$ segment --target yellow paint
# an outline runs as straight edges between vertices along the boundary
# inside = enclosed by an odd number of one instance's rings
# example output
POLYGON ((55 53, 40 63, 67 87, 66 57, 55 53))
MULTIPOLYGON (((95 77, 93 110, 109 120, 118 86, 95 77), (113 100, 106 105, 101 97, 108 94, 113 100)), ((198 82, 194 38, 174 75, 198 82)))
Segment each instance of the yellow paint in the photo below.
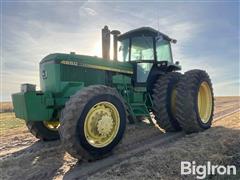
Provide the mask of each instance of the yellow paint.
POLYGON ((200 118, 203 123, 207 123, 209 120, 211 116, 212 112, 212 93, 210 88, 207 82, 205 81, 201 83, 198 94, 198 110, 200 118))
POLYGON ((89 68, 101 70, 111 71, 123 73, 132 74, 134 73, 131 71, 118 69, 116 68, 112 68, 104 66, 97 65, 85 64, 80 63, 73 61, 62 61, 59 63, 63 64, 77 66, 89 68))
POLYGON ((120 123, 120 118, 119 113, 115 106, 112 103, 104 101, 99 103, 98 103, 91 108, 87 114, 84 124, 84 134, 88 143, 95 147, 100 148, 104 147, 111 143, 113 141, 117 134, 119 129, 120 123))
POLYGON ((60 122, 58 121, 43 121, 44 126, 48 128, 48 129, 53 131, 57 131, 60 125, 60 122))

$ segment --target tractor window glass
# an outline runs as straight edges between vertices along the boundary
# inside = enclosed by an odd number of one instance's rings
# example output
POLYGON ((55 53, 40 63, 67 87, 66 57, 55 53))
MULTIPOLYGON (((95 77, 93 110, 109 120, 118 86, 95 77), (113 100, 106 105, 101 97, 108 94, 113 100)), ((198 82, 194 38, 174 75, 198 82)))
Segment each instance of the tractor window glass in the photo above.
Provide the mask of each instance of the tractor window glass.
POLYGON ((140 83, 145 83, 147 81, 148 75, 151 69, 153 64, 151 63, 138 63, 137 66, 137 82, 140 83))
POLYGON ((159 39, 160 40, 156 40, 156 49, 157 57, 157 61, 167 61, 172 62, 172 59, 170 43, 169 42, 165 40, 159 39))
POLYGON ((129 39, 126 39, 120 42, 120 43, 118 55, 118 60, 124 62, 129 60, 129 39))
POLYGON ((132 38, 131 49, 131 61, 146 60, 154 60, 153 42, 153 38, 152 37, 148 37, 142 36, 140 37, 136 37, 132 38))

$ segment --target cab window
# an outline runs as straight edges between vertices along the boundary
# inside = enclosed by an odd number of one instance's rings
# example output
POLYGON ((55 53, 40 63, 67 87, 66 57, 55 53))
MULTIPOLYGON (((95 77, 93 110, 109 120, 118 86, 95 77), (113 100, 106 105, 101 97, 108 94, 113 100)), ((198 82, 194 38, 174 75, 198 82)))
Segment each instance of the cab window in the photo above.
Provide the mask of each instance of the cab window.
POLYGON ((167 61, 172 62, 171 47, 169 42, 165 40, 161 39, 157 40, 156 41, 156 47, 157 61, 167 61))
POLYGON ((137 82, 140 83, 145 83, 147 80, 148 76, 153 64, 151 63, 138 63, 137 66, 137 82))
POLYGON ((129 60, 129 39, 124 39, 126 40, 122 40, 120 43, 118 55, 118 60, 122 62, 125 62, 129 60))
POLYGON ((131 47, 131 61, 146 60, 153 60, 154 58, 153 42, 153 38, 152 37, 148 37, 143 36, 139 37, 134 37, 132 38, 131 47))

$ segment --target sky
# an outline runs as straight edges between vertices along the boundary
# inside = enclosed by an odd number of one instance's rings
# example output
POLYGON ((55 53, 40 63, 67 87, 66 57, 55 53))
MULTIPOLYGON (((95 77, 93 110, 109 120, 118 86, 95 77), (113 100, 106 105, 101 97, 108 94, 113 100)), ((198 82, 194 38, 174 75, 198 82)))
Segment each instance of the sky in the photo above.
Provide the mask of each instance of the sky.
POLYGON ((104 25, 108 25, 111 30, 115 29, 119 30, 123 33, 132 29, 144 26, 150 26, 168 35, 172 38, 177 39, 177 44, 172 44, 174 61, 179 61, 182 66, 182 72, 192 69, 203 69, 208 72, 213 82, 214 94, 217 96, 233 96, 240 95, 239 86, 240 86, 239 59, 239 1, 227 1, 223 2, 211 1, 190 2, 184 1, 174 1, 170 2, 166 1, 124 1, 73 1, 69 2, 53 1, 3 1, 1 7, 1 101, 10 101, 12 93, 20 92, 20 84, 27 83, 37 84, 39 90, 39 63, 47 54, 59 52, 65 53, 76 52, 76 54, 81 54, 97 56, 101 56, 101 29, 104 25))

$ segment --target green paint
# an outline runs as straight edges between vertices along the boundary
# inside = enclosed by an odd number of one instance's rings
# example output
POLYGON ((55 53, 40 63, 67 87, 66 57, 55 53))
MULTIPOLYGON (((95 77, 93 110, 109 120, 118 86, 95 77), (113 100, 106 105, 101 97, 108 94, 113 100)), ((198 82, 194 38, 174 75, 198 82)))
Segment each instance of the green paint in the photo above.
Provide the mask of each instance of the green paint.
POLYGON ((114 75, 112 78, 112 80, 113 84, 124 85, 130 85, 131 83, 131 78, 127 76, 123 75, 114 75))
POLYGON ((46 93, 42 94, 41 92, 27 92, 25 93, 17 93, 12 95, 14 110, 16 117, 19 118, 23 119, 27 121, 38 121, 49 120, 53 117, 53 113, 54 109, 52 108, 54 105, 54 100, 51 94, 50 93, 46 93))
MULTIPOLYGON (((152 106, 152 102, 151 95, 147 92, 146 81, 153 64, 160 63, 159 61, 166 58, 171 59, 166 63, 167 68, 171 66, 172 71, 181 69, 179 65, 173 64, 171 51, 170 41, 173 41, 169 37, 150 28, 141 28, 119 36, 119 41, 122 43, 120 52, 124 57, 124 62, 112 61, 96 57, 72 54, 63 54, 61 53, 51 54, 45 57, 40 63, 40 85, 41 91, 18 93, 12 95, 13 104, 16 117, 29 121, 44 121, 54 119, 61 111, 70 97, 83 88, 92 85, 104 85, 116 88, 125 100, 130 112, 133 117, 140 116, 149 117, 149 110, 152 106), (154 39, 160 35, 165 39, 163 46, 158 45, 159 41, 154 39), (137 36, 139 40, 133 46, 130 42, 137 36), (134 63, 142 63, 142 67, 138 65, 138 70, 134 69, 134 63), (141 81, 141 85, 136 83, 136 77, 140 77, 141 81), (146 36, 151 42, 151 46, 146 44, 146 36), (144 62, 141 61, 146 57, 144 54, 148 55, 144 62), (137 76, 134 74, 137 70, 137 76)), ((164 74, 167 70, 162 71, 164 74)))
POLYGON ((130 86, 131 82, 131 75, 133 71, 131 64, 127 63, 111 61, 88 56, 63 54, 51 54, 44 58, 40 63, 40 84, 41 92, 29 92, 13 94, 12 96, 16 117, 29 121, 41 121, 54 119, 55 111, 57 112, 63 108, 67 100, 78 91, 87 86, 92 85, 101 84, 110 86, 114 86, 119 90, 127 89, 127 86, 130 86))

